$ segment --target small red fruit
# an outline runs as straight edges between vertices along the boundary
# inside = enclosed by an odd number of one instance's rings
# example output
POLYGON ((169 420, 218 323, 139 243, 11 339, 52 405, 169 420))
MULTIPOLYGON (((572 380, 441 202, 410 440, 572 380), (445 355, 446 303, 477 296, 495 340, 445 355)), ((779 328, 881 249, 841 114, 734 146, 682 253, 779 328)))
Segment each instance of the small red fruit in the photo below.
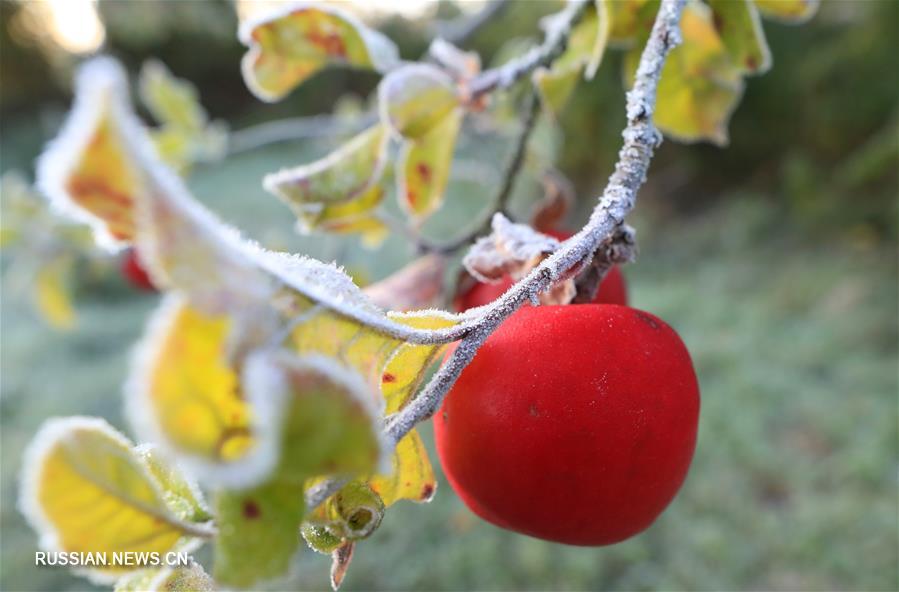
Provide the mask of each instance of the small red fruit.
POLYGON ((698 385, 689 354, 677 334, 658 317, 623 305, 581 305, 525 307, 516 312, 487 339, 448 395, 434 421, 438 455, 450 484, 472 511, 495 525, 539 538, 575 545, 604 545, 618 542, 645 530, 670 503, 685 479, 694 452, 700 403, 698 385))
POLYGON ((135 287, 141 290, 151 292, 158 291, 142 265, 135 249, 129 249, 124 254, 121 260, 120 267, 121 274, 135 287))

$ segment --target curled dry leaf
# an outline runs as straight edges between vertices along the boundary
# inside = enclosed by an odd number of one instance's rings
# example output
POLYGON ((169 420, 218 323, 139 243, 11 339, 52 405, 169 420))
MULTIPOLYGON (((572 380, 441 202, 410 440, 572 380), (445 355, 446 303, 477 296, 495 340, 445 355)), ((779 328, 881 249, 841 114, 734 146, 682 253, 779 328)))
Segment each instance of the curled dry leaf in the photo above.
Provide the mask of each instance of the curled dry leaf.
MULTIPOLYGON (((529 226, 521 224, 514 224, 498 212, 492 219, 493 232, 489 236, 479 239, 472 247, 463 259, 464 268, 478 280, 485 283, 498 283, 508 275, 516 281, 524 277, 546 257, 557 249, 561 243, 555 238, 538 232, 529 226)), ((536 296, 541 304, 568 304, 575 295, 576 291, 572 274, 553 284, 548 290, 536 296)))
POLYGON ((507 274, 517 279, 525 275, 547 255, 555 251, 560 244, 557 239, 540 233, 526 225, 513 223, 500 213, 493 215, 491 234, 478 240, 464 257, 463 264, 470 274, 482 282, 489 283, 497 283, 507 274))
POLYGON ((554 169, 549 169, 542 174, 541 181, 544 191, 544 196, 536 204, 531 219, 531 226, 539 232, 546 233, 556 230, 561 226, 565 217, 574 204, 575 198, 574 188, 570 181, 561 173, 554 169))
POLYGON ((330 573, 331 586, 334 591, 338 590, 344 579, 349 566, 352 559, 355 546, 355 542, 349 541, 343 544, 332 553, 332 563, 330 573))

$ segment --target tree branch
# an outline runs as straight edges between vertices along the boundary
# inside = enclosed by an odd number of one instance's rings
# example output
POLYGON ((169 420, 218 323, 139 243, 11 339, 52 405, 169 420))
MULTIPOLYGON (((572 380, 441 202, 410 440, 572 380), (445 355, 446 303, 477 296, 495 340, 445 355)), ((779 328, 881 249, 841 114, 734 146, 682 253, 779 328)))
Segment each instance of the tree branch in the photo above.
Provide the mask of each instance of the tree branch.
MULTIPOLYGON (((634 206, 637 192, 645 180, 652 156, 662 139, 652 122, 658 82, 669 51, 681 42, 679 24, 685 0, 662 0, 651 34, 642 53, 633 88, 627 94, 626 111, 628 123, 622 134, 624 140, 615 169, 587 224, 581 231, 562 243, 561 247, 493 303, 472 312, 470 319, 455 329, 464 336, 455 350, 416 397, 401 411, 386 420, 386 437, 394 446, 418 423, 434 414, 464 368, 472 359, 480 346, 501 323, 527 301, 546 289, 570 270, 592 257, 601 244, 617 230, 634 206)), ((313 508, 339 489, 340 480, 330 480, 321 484, 307 495, 307 505, 313 508)), ((491 89, 502 86, 503 76, 490 75, 491 89)), ((529 63, 533 59, 526 56, 519 63, 529 63)), ((584 10, 584 4, 568 6, 584 10)), ((517 72, 520 65, 509 71, 517 72)))
POLYGON ((623 223, 616 230, 613 235, 604 241, 593 255, 590 262, 580 274, 575 278, 576 294, 571 303, 588 303, 592 302, 605 275, 616 264, 629 263, 635 259, 637 250, 635 229, 623 223))
POLYGON ((686 0, 663 0, 647 43, 642 53, 633 88, 627 94, 626 110, 628 123, 622 134, 624 140, 615 169, 587 225, 579 232, 563 243, 560 249, 545 260, 492 304, 478 310, 477 319, 455 350, 420 393, 401 411, 388 419, 387 434, 391 442, 396 443, 416 424, 434 414, 464 368, 471 360, 480 346, 500 323, 527 301, 546 289, 568 271, 592 256, 603 240, 610 236, 634 207, 637 191, 644 181, 654 151, 661 141, 661 136, 652 123, 659 78, 668 53, 680 42, 679 21, 686 0))

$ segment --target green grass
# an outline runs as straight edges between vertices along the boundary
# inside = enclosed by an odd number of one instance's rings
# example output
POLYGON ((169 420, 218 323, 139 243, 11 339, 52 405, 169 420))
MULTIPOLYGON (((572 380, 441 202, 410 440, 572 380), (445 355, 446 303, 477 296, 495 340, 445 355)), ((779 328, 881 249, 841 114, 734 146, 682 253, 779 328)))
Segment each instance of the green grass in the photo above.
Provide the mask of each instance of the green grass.
MULTIPOLYGON (((372 538, 360 544, 344 585, 346 590, 418 590, 819 589, 894 590, 899 588, 897 526, 897 277, 895 248, 807 242, 777 218, 778 212, 752 196, 725 200, 713 211, 691 219, 654 217, 643 206, 636 222, 642 243, 640 261, 626 269, 634 305, 660 315, 679 331, 694 357, 703 397, 699 444, 690 475, 677 500, 645 534, 610 548, 576 548, 547 543, 496 529, 470 514, 443 480, 431 505, 398 504, 372 538)), ((36 538, 14 507, 21 451, 45 417, 74 414, 101 415, 123 429, 120 394, 129 352, 157 298, 134 294, 113 277, 78 294, 79 326, 73 333, 54 333, 34 317, 27 303, 5 294, 2 303, 2 540, 0 544, 0 588, 7 590, 83 590, 91 586, 61 569, 34 568, 36 538)), ((363 252, 350 240, 292 237, 288 210, 257 188, 261 173, 311 155, 285 149, 248 156, 221 172, 199 171, 191 183, 208 205, 264 243, 336 259, 371 279, 382 276, 409 255, 399 239, 393 237, 382 254, 363 252)), ((328 559, 306 550, 296 560, 294 577, 276 589, 327 589, 328 559)), ((460 221, 463 207, 475 207, 482 195, 459 191, 444 220, 460 221)))

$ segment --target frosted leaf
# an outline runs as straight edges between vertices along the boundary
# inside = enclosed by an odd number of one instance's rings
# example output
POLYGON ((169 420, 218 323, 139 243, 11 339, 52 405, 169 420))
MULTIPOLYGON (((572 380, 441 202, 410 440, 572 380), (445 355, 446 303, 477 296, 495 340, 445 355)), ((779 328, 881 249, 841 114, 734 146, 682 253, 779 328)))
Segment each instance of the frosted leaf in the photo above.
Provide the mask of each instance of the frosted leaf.
POLYGON ((499 283, 506 274, 516 279, 523 277, 547 255, 555 251, 560 245, 559 240, 538 232, 526 225, 513 223, 500 213, 496 213, 492 220, 492 232, 489 236, 478 239, 463 259, 463 264, 470 274, 482 282, 491 283, 499 283))

